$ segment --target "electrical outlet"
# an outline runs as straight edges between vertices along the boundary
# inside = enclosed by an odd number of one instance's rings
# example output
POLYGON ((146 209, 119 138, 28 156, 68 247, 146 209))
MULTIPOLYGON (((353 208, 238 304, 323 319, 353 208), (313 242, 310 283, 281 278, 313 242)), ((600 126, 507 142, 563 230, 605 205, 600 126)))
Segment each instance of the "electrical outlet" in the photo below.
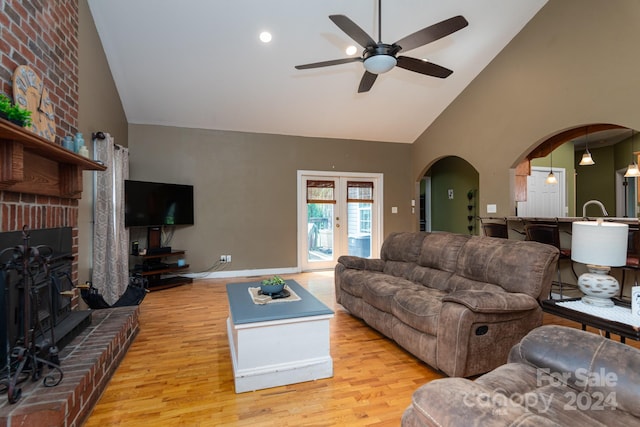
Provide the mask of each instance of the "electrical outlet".
POLYGON ((226 257, 225 255, 221 255, 220 258, 220 262, 225 263, 226 261, 226 257))
POLYGON ((226 255, 226 261, 227 263, 231 263, 232 257, 231 259, 231 255, 226 255))

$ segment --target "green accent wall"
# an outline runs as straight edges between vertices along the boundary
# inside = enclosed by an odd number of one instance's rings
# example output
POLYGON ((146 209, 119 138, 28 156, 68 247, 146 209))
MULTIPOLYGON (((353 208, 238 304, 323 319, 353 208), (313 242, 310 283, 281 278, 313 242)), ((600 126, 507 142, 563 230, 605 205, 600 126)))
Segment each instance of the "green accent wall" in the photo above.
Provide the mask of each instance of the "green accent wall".
POLYGON ((478 234, 476 218, 477 214, 477 191, 479 179, 479 175, 472 165, 460 157, 450 156, 440 160, 433 165, 428 173, 431 177, 432 225, 432 231, 444 231, 468 234, 470 222, 466 216, 470 215, 475 216, 471 223, 473 227, 472 234, 478 234), (467 195, 470 190, 474 194, 470 202, 467 195), (448 190, 453 190, 453 199, 449 198, 448 190), (474 207, 471 211, 467 208, 470 204, 474 207))
MULTIPOLYGON (((589 149, 596 164, 589 166, 582 166, 578 165, 584 151, 576 151, 575 155, 576 173, 576 199, 578 208, 575 216, 583 216, 582 206, 589 200, 598 200, 603 203, 610 216, 615 216, 616 209, 615 186, 615 151, 614 146, 608 146, 606 147, 589 149)), ((601 210, 598 206, 590 205, 586 211, 587 216, 602 216, 601 210)))
MULTIPOLYGON (((593 199, 601 201, 605 206, 610 216, 619 216, 616 212, 616 175, 618 171, 625 170, 633 159, 634 153, 637 157, 637 149, 640 145, 640 137, 636 134, 633 139, 633 146, 630 137, 612 146, 590 149, 595 164, 591 166, 582 166, 578 165, 584 151, 575 152, 576 176, 576 202, 577 207, 576 216, 582 216, 582 205, 586 202, 593 199)), ((600 209, 596 206, 587 206, 587 216, 597 216, 601 215, 600 209)))

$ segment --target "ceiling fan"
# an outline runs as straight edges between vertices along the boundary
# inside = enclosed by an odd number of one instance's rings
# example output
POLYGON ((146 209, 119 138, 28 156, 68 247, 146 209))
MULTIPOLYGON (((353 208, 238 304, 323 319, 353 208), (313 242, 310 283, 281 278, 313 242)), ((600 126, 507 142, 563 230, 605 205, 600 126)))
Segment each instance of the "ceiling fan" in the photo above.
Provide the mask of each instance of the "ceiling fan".
POLYGON ((345 15, 330 15, 329 18, 345 33, 364 48, 363 52, 361 57, 352 57, 294 66, 298 70, 323 67, 355 62, 363 62, 365 71, 358 88, 358 93, 366 92, 370 90, 379 74, 389 71, 396 66, 415 72, 439 78, 446 78, 454 71, 428 61, 404 56, 396 56, 399 52, 414 49, 447 36, 467 26, 469 22, 463 17, 458 15, 422 29, 399 40, 392 44, 386 44, 381 42, 381 0, 378 0, 378 35, 380 39, 377 43, 363 30, 345 15))

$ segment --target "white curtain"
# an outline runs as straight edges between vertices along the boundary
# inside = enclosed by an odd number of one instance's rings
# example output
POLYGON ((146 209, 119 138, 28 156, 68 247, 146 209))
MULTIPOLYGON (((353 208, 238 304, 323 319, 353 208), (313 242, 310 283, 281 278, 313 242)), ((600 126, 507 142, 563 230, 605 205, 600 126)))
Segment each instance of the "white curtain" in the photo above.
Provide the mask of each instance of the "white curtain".
POLYGON ((107 169, 103 172, 97 172, 96 180, 94 212, 93 261, 93 272, 92 276, 93 284, 109 304, 113 304, 125 292, 129 279, 129 254, 128 250, 129 240, 129 234, 124 225, 124 181, 129 176, 128 159, 129 153, 127 148, 114 144, 114 139, 107 132, 104 139, 94 139, 94 147, 95 159, 103 162, 107 169))

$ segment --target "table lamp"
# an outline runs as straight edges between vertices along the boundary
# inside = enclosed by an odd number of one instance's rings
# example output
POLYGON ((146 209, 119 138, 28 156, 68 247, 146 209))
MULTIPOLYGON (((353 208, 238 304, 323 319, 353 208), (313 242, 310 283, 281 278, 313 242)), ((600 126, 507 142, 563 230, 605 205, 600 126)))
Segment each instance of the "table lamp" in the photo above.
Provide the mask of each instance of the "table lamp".
POLYGON ((571 256, 572 261, 587 264, 588 273, 582 274, 578 279, 578 286, 583 293, 582 302, 595 306, 608 307, 615 305, 610 298, 618 295, 620 288, 618 281, 613 277, 609 275, 610 267, 626 266, 628 238, 628 224, 605 222, 600 219, 596 221, 577 221, 572 223, 571 256))

